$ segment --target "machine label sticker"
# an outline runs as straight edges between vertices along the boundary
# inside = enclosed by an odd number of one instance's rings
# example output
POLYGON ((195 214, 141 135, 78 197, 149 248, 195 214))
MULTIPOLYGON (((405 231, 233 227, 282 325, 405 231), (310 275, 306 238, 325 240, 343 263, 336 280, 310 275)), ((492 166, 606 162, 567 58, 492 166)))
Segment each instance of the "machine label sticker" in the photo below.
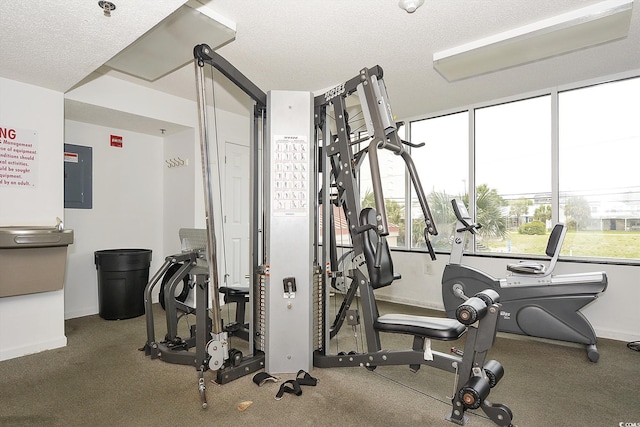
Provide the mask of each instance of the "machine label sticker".
POLYGON ((36 187, 37 179, 38 145, 37 132, 33 130, 17 129, 0 126, 0 186, 4 186, 21 188, 30 187, 36 187))
POLYGON ((324 94, 325 100, 325 102, 339 95, 342 95, 345 91, 345 84, 343 83, 331 89, 324 94))
POLYGON ((305 136, 275 136, 272 151, 273 158, 272 189, 273 198, 272 207, 273 214, 277 216, 307 216, 309 208, 309 167, 309 144, 305 136))

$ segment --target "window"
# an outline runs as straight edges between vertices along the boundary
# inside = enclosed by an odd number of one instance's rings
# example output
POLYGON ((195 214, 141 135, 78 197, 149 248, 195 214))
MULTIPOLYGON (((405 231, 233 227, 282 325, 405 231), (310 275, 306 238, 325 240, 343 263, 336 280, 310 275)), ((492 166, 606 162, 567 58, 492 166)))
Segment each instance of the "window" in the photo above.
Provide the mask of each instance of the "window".
POLYGON ((559 93, 559 210, 560 220, 566 223, 569 229, 561 254, 581 257, 640 258, 640 176, 637 172, 638 162, 640 158, 640 123, 637 118, 637 100, 640 96, 640 78, 633 78, 559 93))
POLYGON ((551 111, 550 95, 497 105, 476 110, 475 125, 476 220, 484 226, 477 234, 476 251, 530 254, 543 254, 551 224, 551 111))
MULTIPOLYGON (((412 122, 410 128, 410 139, 413 144, 426 143, 423 147, 411 149, 411 155, 418 171, 418 175, 429 204, 439 234, 431 239, 435 250, 450 250, 451 242, 449 238, 453 233, 455 218, 450 204, 451 198, 465 198, 468 192, 469 150, 469 113, 464 112, 412 122)), ((424 248, 424 218, 416 195, 412 187, 411 200, 411 248, 424 248)))
MULTIPOLYGON (((475 215, 475 220, 483 225, 470 249, 475 252, 543 255, 552 225, 563 221, 569 228, 561 252, 562 256, 626 259, 640 260, 640 176, 635 171, 640 154, 640 126, 635 105, 640 95, 640 76, 601 84, 578 87, 562 91, 550 90, 540 96, 487 106, 470 108, 462 112, 414 121, 410 125, 410 138, 413 143, 426 142, 426 146, 411 152, 440 234, 431 240, 437 250, 448 252, 454 221, 449 203, 452 197, 460 197, 475 215), (558 124, 557 140, 552 132, 552 119, 558 124), (552 100, 558 100, 557 116, 553 116, 552 100), (475 199, 466 194, 474 183, 475 199)), ((422 249, 424 245, 422 217, 415 191, 410 196, 411 220, 411 248, 422 249)))

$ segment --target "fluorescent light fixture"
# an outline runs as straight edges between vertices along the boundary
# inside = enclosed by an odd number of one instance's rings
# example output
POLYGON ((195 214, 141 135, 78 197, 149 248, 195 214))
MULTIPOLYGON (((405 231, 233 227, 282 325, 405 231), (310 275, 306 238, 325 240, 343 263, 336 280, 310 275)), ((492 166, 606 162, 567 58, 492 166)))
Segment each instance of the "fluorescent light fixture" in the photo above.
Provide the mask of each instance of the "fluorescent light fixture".
POLYGON ((218 14, 195 0, 190 0, 137 40, 107 62, 106 65, 114 69, 149 81, 153 81, 183 66, 193 59, 193 46, 204 43, 215 49, 235 39, 235 23, 218 14))
POLYGON ((433 54, 433 67, 450 82, 532 62, 626 37, 629 30, 633 0, 608 0, 593 5, 517 28, 433 54))

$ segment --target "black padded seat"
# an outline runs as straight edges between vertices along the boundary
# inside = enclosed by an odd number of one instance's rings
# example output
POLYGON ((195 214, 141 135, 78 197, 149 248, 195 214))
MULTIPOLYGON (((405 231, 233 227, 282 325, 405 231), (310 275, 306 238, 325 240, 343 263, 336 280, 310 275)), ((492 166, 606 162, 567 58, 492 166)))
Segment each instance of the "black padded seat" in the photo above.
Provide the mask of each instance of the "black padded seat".
POLYGON ((398 314, 386 314, 379 317, 374 323, 374 328, 379 331, 383 332, 409 334, 410 335, 440 340, 455 340, 461 337, 466 330, 466 327, 455 319, 429 317, 421 316, 398 314))
POLYGON ((249 287, 238 287, 222 286, 224 287, 219 287, 219 292, 229 296, 230 297, 246 297, 248 298, 249 291, 249 287))

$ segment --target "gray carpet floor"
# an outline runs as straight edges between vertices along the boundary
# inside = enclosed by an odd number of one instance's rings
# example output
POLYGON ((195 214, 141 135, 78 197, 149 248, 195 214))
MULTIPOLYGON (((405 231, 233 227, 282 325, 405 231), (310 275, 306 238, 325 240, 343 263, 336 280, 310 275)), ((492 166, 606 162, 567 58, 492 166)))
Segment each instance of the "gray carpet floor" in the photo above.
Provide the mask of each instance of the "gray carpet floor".
MULTIPOLYGON (((66 321, 67 347, 0 362, 0 426, 292 426, 453 426, 443 418, 450 412, 450 398, 453 388, 453 374, 424 366, 414 374, 406 366, 378 367, 374 372, 363 368, 314 368, 311 374, 320 380, 316 387, 304 386, 301 397, 286 393, 281 401, 274 398, 280 384, 269 383, 259 388, 251 380, 252 374, 224 385, 213 384, 214 372, 205 372, 209 407, 203 410, 200 403, 197 372, 193 367, 176 365, 148 358, 138 349, 146 342, 145 316, 112 322, 95 315, 66 321), (237 405, 248 400, 253 403, 241 412, 237 405)), ((582 347, 504 334, 500 334, 488 356, 503 363, 506 375, 488 397, 491 402, 504 404, 511 408, 516 426, 616 426, 640 422, 640 353, 628 349, 625 342, 601 339, 598 344, 601 355, 599 363, 590 363, 582 347)), ((390 312, 442 316, 437 312, 380 302, 381 314, 390 312)), ((411 347, 411 336, 382 334, 384 348, 403 349, 411 347)), ((480 411, 469 411, 467 426, 491 426, 495 425, 480 411)), ((356 342, 351 327, 345 326, 341 334, 341 348, 346 350, 356 342)), ((157 335, 165 334, 163 313, 159 306, 154 308, 157 335)), ((448 352, 451 346, 464 347, 464 341, 456 342, 434 342, 434 350, 448 352)), ((234 337, 230 345, 243 349, 246 343, 234 337)), ((282 380, 293 379, 296 375, 282 375, 282 380)), ((233 318, 233 313, 223 313, 224 318, 233 318)))

